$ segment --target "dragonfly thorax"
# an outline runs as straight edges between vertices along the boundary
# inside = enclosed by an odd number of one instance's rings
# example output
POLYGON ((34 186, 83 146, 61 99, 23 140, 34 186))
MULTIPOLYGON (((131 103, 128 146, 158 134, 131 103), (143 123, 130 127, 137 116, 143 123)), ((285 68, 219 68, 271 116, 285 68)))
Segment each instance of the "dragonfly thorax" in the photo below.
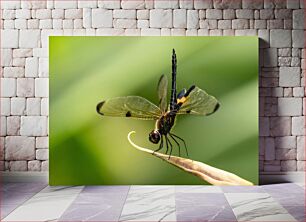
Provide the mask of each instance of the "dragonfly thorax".
POLYGON ((165 135, 169 133, 174 124, 175 118, 175 113, 169 112, 168 112, 164 115, 159 119, 158 119, 156 124, 157 128, 160 133, 161 134, 165 135))
POLYGON ((152 143, 157 144, 160 140, 162 135, 167 135, 170 131, 174 124, 175 118, 175 113, 167 112, 166 114, 162 116, 157 120, 155 125, 155 129, 151 131, 149 135, 149 139, 152 143))

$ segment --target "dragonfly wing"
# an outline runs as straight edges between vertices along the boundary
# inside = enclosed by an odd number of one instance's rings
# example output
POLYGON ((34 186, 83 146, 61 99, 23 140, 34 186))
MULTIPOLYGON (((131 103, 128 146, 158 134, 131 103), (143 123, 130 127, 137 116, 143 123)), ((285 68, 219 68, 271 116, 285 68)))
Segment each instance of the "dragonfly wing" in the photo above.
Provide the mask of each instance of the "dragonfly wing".
POLYGON ((160 109, 164 112, 168 111, 167 110, 167 97, 168 85, 168 81, 166 76, 164 75, 162 75, 158 83, 158 91, 159 105, 160 109))
POLYGON ((177 114, 186 114, 205 115, 209 115, 213 113, 218 109, 220 105, 217 99, 214 97, 208 94, 203 90, 197 87, 195 87, 190 93, 189 95, 179 100, 183 103, 180 108, 177 114))
POLYGON ((155 120, 159 118, 161 114, 161 110, 155 105, 146 99, 142 97, 136 96, 128 96, 124 97, 118 97, 106 100, 101 102, 97 105, 96 109, 98 113, 105 116, 120 117, 130 117, 138 119, 153 120, 155 120))

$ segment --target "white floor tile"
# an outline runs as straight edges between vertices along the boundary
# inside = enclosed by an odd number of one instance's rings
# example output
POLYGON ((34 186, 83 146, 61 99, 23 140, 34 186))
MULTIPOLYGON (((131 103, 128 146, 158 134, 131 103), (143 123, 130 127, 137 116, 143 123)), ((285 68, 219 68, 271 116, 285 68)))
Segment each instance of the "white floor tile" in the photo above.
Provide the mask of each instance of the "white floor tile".
POLYGON ((176 221, 175 206, 175 192, 173 186, 132 186, 129 191, 127 199, 120 217, 120 221, 176 221))
POLYGON ((288 221, 286 222, 292 221, 296 221, 279 203, 275 202, 273 198, 269 194, 265 193, 224 193, 238 221, 288 221))
POLYGON ((50 187, 48 186, 16 209, 6 217, 5 217, 3 221, 48 221, 57 220, 64 212, 81 191, 83 188, 83 186, 73 187, 50 187))

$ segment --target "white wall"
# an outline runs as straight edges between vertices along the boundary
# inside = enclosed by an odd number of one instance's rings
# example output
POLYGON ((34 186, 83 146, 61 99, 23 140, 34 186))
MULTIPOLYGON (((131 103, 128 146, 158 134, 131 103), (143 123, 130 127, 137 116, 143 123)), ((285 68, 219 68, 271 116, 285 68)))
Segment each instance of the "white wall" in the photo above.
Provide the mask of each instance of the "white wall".
POLYGON ((260 55, 260 171, 270 172, 291 171, 305 171, 305 99, 303 103, 305 81, 304 77, 305 69, 304 30, 304 5, 303 0, 180 0, 135 0, 75 1, 71 0, 59 1, 1 1, 1 136, 0 169, 8 171, 44 171, 48 169, 48 36, 53 35, 157 35, 182 35, 186 36, 199 35, 257 35, 261 38, 260 55))

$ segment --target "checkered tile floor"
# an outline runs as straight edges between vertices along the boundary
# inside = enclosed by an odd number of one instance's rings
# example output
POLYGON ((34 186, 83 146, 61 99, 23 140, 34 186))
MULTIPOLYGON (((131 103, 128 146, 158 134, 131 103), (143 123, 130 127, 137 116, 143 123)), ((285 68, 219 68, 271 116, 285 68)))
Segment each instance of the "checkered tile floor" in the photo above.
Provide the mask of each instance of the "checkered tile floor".
POLYGON ((243 187, 237 186, 220 187, 216 186, 87 186, 65 187, 51 187, 41 183, 6 183, 1 186, 1 217, 3 221, 300 221, 305 222, 305 188, 304 184, 287 183, 283 184, 243 187))

